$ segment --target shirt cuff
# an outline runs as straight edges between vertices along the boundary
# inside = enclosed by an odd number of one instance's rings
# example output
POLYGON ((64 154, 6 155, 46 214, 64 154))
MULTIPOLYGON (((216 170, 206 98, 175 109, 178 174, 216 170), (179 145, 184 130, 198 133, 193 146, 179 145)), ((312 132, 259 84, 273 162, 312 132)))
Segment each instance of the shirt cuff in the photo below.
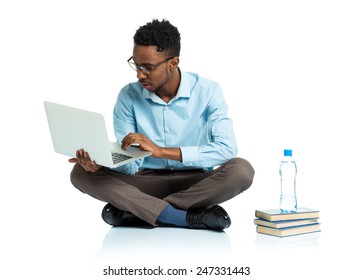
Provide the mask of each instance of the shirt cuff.
POLYGON ((197 146, 192 146, 190 147, 180 147, 182 155, 182 163, 186 166, 195 167, 200 166, 199 147, 197 146))

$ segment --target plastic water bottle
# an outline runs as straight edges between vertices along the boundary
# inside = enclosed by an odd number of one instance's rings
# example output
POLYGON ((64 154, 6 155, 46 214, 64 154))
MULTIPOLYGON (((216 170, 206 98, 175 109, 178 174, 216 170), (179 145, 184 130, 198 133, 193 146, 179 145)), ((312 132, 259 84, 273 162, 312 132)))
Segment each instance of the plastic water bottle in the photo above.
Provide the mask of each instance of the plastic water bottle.
POLYGON ((297 167, 295 162, 292 156, 292 150, 284 150, 284 157, 281 162, 280 165, 281 188, 280 205, 281 212, 285 213, 289 213, 296 212, 297 210, 296 186, 296 181, 297 167))

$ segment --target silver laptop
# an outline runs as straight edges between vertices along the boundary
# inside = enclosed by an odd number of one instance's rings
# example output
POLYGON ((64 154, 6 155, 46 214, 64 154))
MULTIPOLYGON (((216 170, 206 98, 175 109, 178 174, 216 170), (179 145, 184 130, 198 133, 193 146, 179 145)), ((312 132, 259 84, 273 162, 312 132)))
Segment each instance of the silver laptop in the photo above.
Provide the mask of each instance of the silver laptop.
POLYGON ((83 149, 89 154, 90 158, 100 165, 112 168, 117 167, 144 157, 151 155, 151 152, 142 151, 138 148, 134 147, 130 147, 126 150, 122 150, 121 145, 109 141, 104 118, 101 114, 79 109, 45 101, 44 104, 54 149, 58 153, 76 158, 76 150, 83 149))

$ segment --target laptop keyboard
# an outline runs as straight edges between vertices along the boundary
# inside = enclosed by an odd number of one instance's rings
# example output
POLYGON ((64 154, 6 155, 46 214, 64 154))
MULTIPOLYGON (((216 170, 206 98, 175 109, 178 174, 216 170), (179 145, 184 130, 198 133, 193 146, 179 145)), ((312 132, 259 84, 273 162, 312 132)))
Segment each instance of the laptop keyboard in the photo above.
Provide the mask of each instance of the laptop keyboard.
POLYGON ((132 157, 127 155, 121 154, 115 152, 111 152, 113 163, 116 164, 118 163, 126 160, 132 158, 132 157))

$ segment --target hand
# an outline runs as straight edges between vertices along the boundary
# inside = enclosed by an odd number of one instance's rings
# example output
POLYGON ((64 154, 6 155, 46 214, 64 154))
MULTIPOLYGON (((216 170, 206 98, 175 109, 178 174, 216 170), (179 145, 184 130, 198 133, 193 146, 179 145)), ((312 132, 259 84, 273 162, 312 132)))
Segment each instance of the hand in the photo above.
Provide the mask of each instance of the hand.
POLYGON ((101 168, 103 166, 98 165, 95 161, 91 161, 89 154, 82 149, 76 151, 76 158, 72 158, 68 160, 71 163, 76 163, 80 164, 85 171, 90 172, 95 172, 101 168))
POLYGON ((122 141, 122 149, 126 149, 130 146, 134 146, 137 144, 140 150, 141 149, 142 150, 151 152, 153 157, 158 158, 165 158, 173 160, 182 161, 182 156, 181 149, 177 147, 172 148, 168 148, 160 147, 156 145, 144 135, 142 134, 133 133, 129 133, 122 141))
POLYGON ((149 139, 143 134, 131 133, 129 133, 122 141, 122 146, 121 144, 122 149, 126 150, 128 147, 138 145, 139 149, 151 152, 153 157, 159 158, 162 157, 162 148, 156 145, 149 139))

